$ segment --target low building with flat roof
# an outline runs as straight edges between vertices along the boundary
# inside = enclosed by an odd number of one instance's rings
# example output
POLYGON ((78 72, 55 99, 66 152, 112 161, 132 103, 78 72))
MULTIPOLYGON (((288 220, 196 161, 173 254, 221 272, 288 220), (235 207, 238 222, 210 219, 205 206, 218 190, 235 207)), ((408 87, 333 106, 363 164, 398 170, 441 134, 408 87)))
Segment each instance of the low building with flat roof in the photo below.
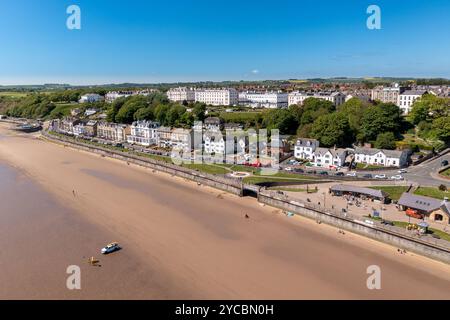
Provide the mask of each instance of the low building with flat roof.
POLYGON ((389 200, 388 195, 386 192, 379 190, 363 187, 341 184, 331 186, 329 190, 333 195, 340 196, 347 195, 360 196, 364 196, 372 199, 381 201, 383 203, 387 203, 389 200))
POLYGON ((417 195, 410 193, 404 192, 398 201, 398 204, 402 210, 412 209, 417 211, 420 213, 428 215, 434 211, 440 208, 441 204, 441 201, 437 199, 429 197, 417 195))

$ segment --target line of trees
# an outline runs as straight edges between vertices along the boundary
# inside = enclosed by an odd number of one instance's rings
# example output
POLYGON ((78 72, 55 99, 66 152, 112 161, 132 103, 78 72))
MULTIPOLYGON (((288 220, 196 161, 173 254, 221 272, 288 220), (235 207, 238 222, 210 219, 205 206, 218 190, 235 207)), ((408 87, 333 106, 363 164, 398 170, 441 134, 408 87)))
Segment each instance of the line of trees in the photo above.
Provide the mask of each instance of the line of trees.
MULTIPOLYGON (((334 146, 343 147, 356 143, 372 142, 376 148, 394 149, 397 141, 402 139, 402 133, 416 130, 419 136, 425 139, 436 139, 450 144, 450 99, 429 95, 425 95, 413 104, 411 113, 406 118, 402 116, 399 107, 390 103, 366 102, 354 97, 337 108, 329 101, 313 98, 306 99, 302 105, 293 105, 285 109, 272 109, 259 112, 225 113, 215 113, 211 109, 208 115, 222 116, 227 121, 243 123, 244 127, 279 129, 281 133, 318 139, 323 146, 330 147, 334 146)), ((191 127, 195 121, 204 121, 207 107, 204 103, 181 104, 170 102, 163 93, 153 93, 147 96, 135 96, 117 99, 111 104, 104 103, 84 104, 80 108, 95 107, 106 111, 108 121, 129 124, 136 120, 154 120, 165 126, 191 127)), ((65 116, 75 105, 65 105, 60 103, 77 100, 84 91, 78 90, 66 90, 47 94, 31 94, 19 99, 11 100, 0 96, 0 105, 6 105, 8 116, 31 118, 52 118, 65 116)), ((98 89, 99 94, 105 93, 98 89)))

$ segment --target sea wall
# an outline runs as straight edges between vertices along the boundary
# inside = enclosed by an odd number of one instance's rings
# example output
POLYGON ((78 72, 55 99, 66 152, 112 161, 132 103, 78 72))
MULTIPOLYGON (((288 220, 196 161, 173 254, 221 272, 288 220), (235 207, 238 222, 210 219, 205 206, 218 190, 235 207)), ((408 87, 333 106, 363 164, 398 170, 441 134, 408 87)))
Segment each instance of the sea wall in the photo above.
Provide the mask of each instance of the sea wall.
POLYGON ((326 210, 322 207, 292 199, 282 192, 271 191, 256 185, 244 185, 241 180, 199 172, 172 164, 105 148, 97 146, 90 146, 85 143, 77 142, 69 138, 57 137, 43 131, 43 135, 45 139, 71 147, 131 163, 187 179, 240 196, 244 196, 244 191, 249 191, 258 196, 258 202, 290 212, 355 233, 425 256, 450 264, 450 242, 439 239, 429 239, 429 237, 422 237, 399 227, 382 225, 374 220, 371 225, 363 221, 361 217, 333 210, 326 210))
POLYGON ((85 143, 77 142, 72 139, 52 136, 51 134, 43 131, 42 134, 45 139, 81 150, 124 161, 133 164, 148 168, 167 173, 171 175, 191 180, 200 184, 208 186, 228 192, 239 196, 243 196, 242 189, 243 191, 242 185, 240 180, 231 178, 218 176, 197 171, 182 167, 176 165, 144 157, 133 155, 122 152, 96 146, 90 146, 85 143))
POLYGON ((352 216, 348 213, 326 212, 323 208, 293 200, 284 194, 261 189, 258 195, 258 201, 267 205, 279 208, 285 211, 300 215, 314 220, 321 223, 325 223, 355 233, 416 253, 450 264, 450 243, 444 240, 434 239, 432 241, 423 239, 409 231, 396 227, 386 226, 374 221, 372 226, 360 219, 360 217, 352 216))

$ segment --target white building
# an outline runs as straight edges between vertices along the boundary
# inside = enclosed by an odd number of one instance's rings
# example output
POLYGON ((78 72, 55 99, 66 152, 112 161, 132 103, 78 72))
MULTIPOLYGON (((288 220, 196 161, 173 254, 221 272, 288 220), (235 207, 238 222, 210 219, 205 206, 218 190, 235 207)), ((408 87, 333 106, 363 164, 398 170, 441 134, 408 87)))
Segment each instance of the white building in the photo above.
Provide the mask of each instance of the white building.
POLYGON ((392 103, 397 105, 399 95, 406 89, 405 87, 401 87, 398 83, 393 84, 393 86, 387 87, 377 87, 371 90, 371 100, 376 101, 374 100, 378 100, 384 103, 392 103))
POLYGON ((276 92, 251 92, 248 91, 244 92, 239 92, 239 105, 249 106, 253 108, 284 108, 288 106, 288 94, 280 91, 276 92))
POLYGON ((209 117, 204 120, 204 126, 205 130, 219 131, 223 129, 224 126, 223 121, 221 118, 217 117, 209 117))
POLYGON ((314 151, 312 163, 316 166, 325 167, 332 167, 330 166, 340 167, 344 166, 347 154, 347 152, 345 149, 329 148, 321 148, 319 147, 314 151))
POLYGON ((314 158, 314 152, 319 146, 319 141, 314 139, 303 138, 299 138, 296 143, 294 149, 294 154, 295 158, 303 160, 313 160, 314 158))
POLYGON ((350 93, 352 94, 347 94, 345 98, 345 102, 346 102, 352 99, 352 98, 356 98, 364 102, 369 102, 371 98, 372 97, 366 94, 358 93, 350 93))
POLYGON ((373 165, 391 167, 402 167, 407 165, 408 157, 408 151, 404 150, 403 151, 391 150, 386 150, 370 148, 355 148, 355 157, 354 159, 355 163, 359 163, 373 165))
POLYGON ((82 136, 84 136, 86 132, 86 128, 84 124, 82 123, 76 124, 78 125, 73 126, 73 135, 77 137, 82 136))
POLYGON ((411 110, 412 105, 415 101, 423 96, 423 95, 428 92, 424 90, 406 90, 398 96, 398 99, 397 104, 400 108, 402 110, 403 114, 408 114, 411 110))
POLYGON ((195 90, 192 88, 183 87, 180 87, 176 88, 172 88, 168 90, 167 95, 168 99, 171 101, 177 102, 181 102, 185 101, 190 102, 195 101, 195 90))
POLYGON ((224 106, 237 105, 238 103, 238 93, 235 89, 231 88, 224 89, 195 89, 195 101, 204 103, 210 105, 218 106, 219 105, 226 105, 224 106))
POLYGON ((213 154, 216 156, 223 157, 223 161, 227 157, 231 157, 228 159, 232 159, 237 156, 242 157, 248 152, 249 142, 249 138, 247 135, 233 132, 223 133, 222 131, 214 130, 206 130, 203 135, 203 150, 205 154, 213 154))
POLYGON ((90 108, 86 110, 84 114, 86 115, 84 116, 91 116, 97 113, 98 113, 99 110, 98 109, 90 108))
POLYGON ((106 103, 107 102, 112 102, 117 99, 125 97, 129 97, 134 93, 131 91, 114 91, 112 92, 108 92, 105 96, 106 103))
POLYGON ((84 96, 83 94, 79 100, 79 103, 91 103, 98 102, 103 100, 103 98, 101 95, 97 94, 85 94, 84 96))
POLYGON ((97 137, 106 140, 117 142, 122 142, 126 140, 126 135, 129 129, 126 125, 106 122, 99 122, 97 128, 97 137))
POLYGON ((216 154, 225 155, 225 142, 223 134, 219 131, 207 131, 204 135, 204 152, 207 154, 216 154))
POLYGON ((339 92, 324 92, 308 93, 296 91, 289 93, 288 98, 288 106, 296 104, 301 106, 305 100, 309 98, 313 98, 326 100, 332 102, 336 107, 342 105, 345 101, 345 97, 346 97, 343 93, 339 92))
POLYGON ((145 90, 125 91, 116 91, 108 92, 105 96, 105 100, 110 103, 117 99, 121 98, 125 98, 136 95, 147 96, 158 91, 159 90, 153 89, 143 89, 145 90))
POLYGON ((170 139, 171 139, 170 143, 173 148, 177 150, 181 150, 184 152, 190 152, 193 150, 194 144, 193 137, 194 139, 194 130, 191 129, 175 128, 171 131, 171 134, 170 139))
POLYGON ((148 146, 156 144, 158 139, 157 130, 160 126, 159 123, 150 121, 142 120, 144 121, 136 121, 132 123, 131 128, 131 134, 127 136, 127 142, 131 144, 136 144, 144 146, 148 146))

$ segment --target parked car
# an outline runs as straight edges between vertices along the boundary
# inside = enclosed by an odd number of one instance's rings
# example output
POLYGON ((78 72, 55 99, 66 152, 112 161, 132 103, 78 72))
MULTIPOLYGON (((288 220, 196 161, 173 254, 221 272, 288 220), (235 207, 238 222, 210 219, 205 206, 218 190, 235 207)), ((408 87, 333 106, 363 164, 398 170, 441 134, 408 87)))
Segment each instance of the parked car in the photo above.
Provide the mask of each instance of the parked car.
POLYGON ((357 176, 356 172, 350 172, 345 175, 351 177, 356 177, 357 176))
POLYGON ((116 242, 114 242, 107 245, 107 246, 101 249, 101 253, 104 254, 108 254, 118 250, 120 250, 119 244, 116 242))
POLYGON ((403 173, 407 173, 407 170, 405 169, 401 169, 397 171, 399 172, 397 173, 401 173, 399 174, 403 173))
POLYGON ((336 174, 334 175, 339 176, 344 176, 344 173, 342 172, 336 172, 336 174))
POLYGON ((395 176, 391 176, 390 179, 393 180, 403 180, 403 176, 399 175, 393 175, 395 176))
POLYGON ((419 213, 415 210, 411 209, 407 209, 406 211, 406 215, 417 219, 423 219, 423 215, 419 213))
POLYGON ((300 168, 296 168, 292 170, 296 173, 304 173, 304 170, 300 168))
POLYGON ((391 221, 387 220, 383 220, 382 219, 381 224, 386 225, 394 226, 394 223, 391 221))
POLYGON ((328 175, 328 172, 326 171, 322 171, 318 173, 321 175, 328 175))
POLYGON ((449 163, 449 161, 448 160, 444 160, 442 161, 441 162, 441 166, 443 166, 443 167, 448 165, 449 163))
POLYGON ((379 179, 386 179, 386 175, 384 174, 378 174, 374 176, 376 177, 374 178, 379 179))
POLYGON ((372 174, 364 174, 363 177, 364 178, 372 179, 373 178, 372 174))
POLYGON ((287 167, 283 170, 287 171, 291 171, 294 170, 290 167, 287 167))

